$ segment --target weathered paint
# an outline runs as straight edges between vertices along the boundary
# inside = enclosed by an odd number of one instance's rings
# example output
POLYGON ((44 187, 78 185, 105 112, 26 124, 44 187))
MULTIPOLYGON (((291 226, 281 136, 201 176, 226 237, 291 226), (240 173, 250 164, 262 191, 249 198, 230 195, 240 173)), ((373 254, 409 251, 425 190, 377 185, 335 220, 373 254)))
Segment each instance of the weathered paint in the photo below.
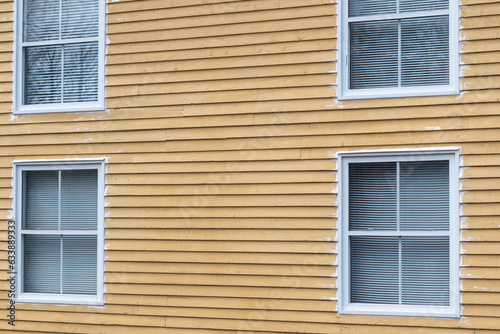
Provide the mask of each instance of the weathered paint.
MULTIPOLYGON (((462 0, 461 18, 461 89, 460 95, 338 102, 336 95, 336 3, 329 0, 147 0, 108 1, 107 108, 105 112, 32 115, 12 115, 12 0, 2 0, 0 8, 0 70, 0 213, 4 221, 0 241, 3 250, 7 247, 6 219, 12 215, 12 160, 93 158, 109 157, 107 175, 105 308, 52 305, 18 305, 16 328, 0 320, 0 331, 19 331, 25 333, 228 333, 377 333, 490 334, 500 331, 500 234, 500 130, 500 2, 496 0, 462 0), (461 253, 462 318, 454 319, 342 316, 336 314, 337 259, 336 182, 334 155, 342 151, 361 150, 442 148, 461 147, 461 253)), ((0 299, 7 306, 7 281, 0 281, 0 299)), ((7 278, 7 253, 0 262, 2 277, 7 278)))

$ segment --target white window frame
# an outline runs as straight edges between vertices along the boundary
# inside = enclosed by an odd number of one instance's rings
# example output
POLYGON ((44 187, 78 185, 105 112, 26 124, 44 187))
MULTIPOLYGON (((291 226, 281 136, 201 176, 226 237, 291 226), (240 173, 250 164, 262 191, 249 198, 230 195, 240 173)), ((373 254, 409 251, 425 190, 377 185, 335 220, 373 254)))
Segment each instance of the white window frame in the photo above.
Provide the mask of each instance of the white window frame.
MULTIPOLYGON (((59 103, 55 104, 39 104, 27 105, 23 104, 24 98, 24 54, 23 49, 24 45, 23 40, 23 0, 17 0, 14 7, 14 56, 13 97, 13 110, 14 114, 27 114, 48 113, 71 112, 96 111, 105 111, 105 52, 106 42, 105 40, 106 0, 99 0, 99 36, 97 37, 98 45, 98 100, 90 102, 59 103)), ((54 44, 49 41, 47 42, 25 43, 31 45, 39 45, 54 44)), ((90 39, 79 39, 79 42, 84 42, 90 40, 95 41, 95 38, 90 39)))
POLYGON ((460 92, 459 87, 460 80, 459 69, 459 46, 460 42, 459 37, 459 12, 460 10, 458 0, 450 0, 448 10, 395 14, 387 14, 368 16, 364 16, 348 18, 348 0, 339 0, 338 5, 338 28, 339 32, 338 37, 338 90, 337 94, 339 100, 367 99, 380 98, 414 97, 419 96, 457 95, 460 92), (395 87, 360 89, 350 89, 349 52, 350 48, 349 37, 349 22, 372 20, 386 20, 400 18, 422 17, 428 15, 437 15, 435 14, 449 15, 449 76, 450 81, 448 85, 415 86, 409 87, 395 87))
MULTIPOLYGON (((459 261, 460 256, 459 237, 459 149, 452 149, 414 150, 399 151, 347 152, 338 152, 338 211, 339 250, 338 271, 339 288, 338 293, 338 313, 342 315, 371 315, 394 316, 429 317, 460 317, 459 261), (418 305, 406 305, 350 303, 350 271, 349 236, 360 232, 350 232, 348 226, 349 216, 349 186, 348 182, 349 172, 348 167, 350 163, 370 162, 425 161, 448 160, 450 176, 450 232, 450 306, 418 305)), ((366 235, 376 235, 377 231, 367 231, 366 235)), ((405 235, 413 235, 409 230, 405 235)), ((434 232, 440 235, 444 232, 434 232)), ((401 235, 400 231, 394 234, 401 235)), ((420 235, 420 231, 415 234, 420 235)))
MULTIPOLYGON (((90 159, 86 160, 44 161, 13 161, 14 169, 14 215, 16 223, 16 261, 15 265, 18 278, 16 281, 16 302, 23 303, 41 303, 60 304, 83 305, 103 305, 104 301, 104 197, 105 171, 105 159, 90 159), (23 181, 22 175, 23 171, 46 170, 76 170, 79 169, 96 169, 98 173, 98 194, 97 231, 65 231, 65 235, 73 234, 76 235, 97 235, 97 295, 60 294, 46 293, 27 293, 23 292, 23 252, 22 235, 24 234, 22 229, 23 213, 22 207, 23 197, 23 181)), ((53 234, 53 231, 37 231, 38 235, 43 234, 53 234)), ((32 230, 30 234, 34 234, 32 230)))

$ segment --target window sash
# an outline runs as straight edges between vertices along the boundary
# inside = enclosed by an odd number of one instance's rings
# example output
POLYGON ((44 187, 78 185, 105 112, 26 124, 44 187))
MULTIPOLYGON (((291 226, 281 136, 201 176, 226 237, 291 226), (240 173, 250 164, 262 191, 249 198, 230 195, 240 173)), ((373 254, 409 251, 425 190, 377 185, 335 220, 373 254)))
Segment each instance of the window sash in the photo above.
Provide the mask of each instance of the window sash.
MULTIPOLYGON (((378 98, 397 97, 428 96, 458 94, 459 90, 459 83, 458 16, 458 4, 456 0, 450 0, 448 9, 443 9, 429 10, 417 11, 409 7, 406 12, 396 13, 376 13, 372 15, 349 16, 349 0, 339 1, 339 32, 338 82, 337 97, 341 100, 378 98), (432 74, 436 71, 427 70, 428 75, 435 78, 431 80, 420 80, 415 74, 425 68, 426 56, 418 62, 406 62, 410 69, 402 86, 399 73, 397 85, 390 86, 378 85, 367 87, 356 86, 351 88, 351 78, 350 25, 355 22, 364 22, 382 20, 399 20, 413 18, 429 18, 442 15, 448 16, 448 35, 444 38, 448 41, 447 66, 440 60, 436 62, 437 69, 447 73, 448 79, 445 83, 437 76, 432 74)), ((398 72, 401 72, 401 51, 398 56, 398 72)), ((425 2, 432 5, 435 0, 430 0, 425 2)), ((410 56, 412 51, 408 49, 410 56)))
MULTIPOLYGON (((39 303, 49 303, 95 305, 101 305, 103 301, 103 271, 104 233, 103 229, 104 201, 104 177, 103 172, 104 160, 89 159, 81 161, 52 161, 32 162, 26 161, 14 162, 15 170, 15 197, 16 201, 15 210, 17 236, 16 251, 18 258, 16 271, 18 272, 17 289, 20 293, 15 297, 18 302, 39 303), (27 171, 45 171, 48 170, 56 170, 60 173, 66 171, 97 170, 97 191, 94 195, 98 198, 97 211, 97 229, 55 230, 24 229, 22 223, 24 219, 23 206, 23 174, 27 171), (62 274, 70 285, 60 285, 61 290, 56 293, 33 292, 31 288, 29 293, 24 289, 25 279, 24 267, 25 263, 24 253, 26 237, 33 238, 45 238, 72 239, 93 238, 96 246, 87 247, 84 255, 93 253, 92 257, 82 256, 82 251, 74 252, 67 246, 75 243, 66 244, 65 252, 71 256, 76 255, 75 260, 85 267, 85 271, 79 272, 80 265, 72 269, 72 261, 63 263, 63 270, 60 274, 61 282, 64 282, 62 274), (94 278, 90 277, 95 274, 94 278)), ((64 257, 59 259, 64 262, 64 257)))
MULTIPOLYGON (((24 20, 19 18, 25 17, 23 1, 18 1, 16 8, 16 19, 15 77, 14 112, 23 114, 53 112, 91 111, 104 110, 104 48, 105 42, 104 38, 105 24, 105 1, 97 1, 98 20, 93 22, 93 29, 78 29, 81 25, 86 26, 88 13, 77 10, 82 1, 72 0, 63 2, 56 1, 58 6, 66 6, 67 21, 63 16, 58 17, 60 24, 58 32, 59 36, 53 36, 49 38, 32 38, 27 41, 24 40, 24 20), (66 63, 66 69, 62 69, 63 63, 58 70, 59 74, 52 73, 51 83, 60 82, 52 89, 43 84, 45 74, 41 72, 34 76, 30 74, 31 85, 36 85, 35 79, 41 80, 38 85, 45 89, 27 100, 27 76, 26 50, 36 47, 46 46, 71 48, 78 43, 94 43, 97 51, 92 51, 96 60, 91 62, 82 59, 81 64, 88 64, 80 70, 72 65, 76 62, 70 59, 66 63), (77 6, 72 11, 71 6, 77 6), (90 34, 84 33, 91 30, 90 34), (50 99, 51 94, 56 94, 50 99), (62 77, 65 72, 66 78, 62 77)), ((82 51, 81 55, 90 54, 82 51)), ((40 66, 35 68, 44 69, 40 66)))
POLYGON ((439 150, 424 152, 418 150, 398 151, 394 150, 370 153, 360 152, 361 153, 351 152, 339 153, 339 233, 339 314, 378 315, 419 316, 444 317, 457 317, 459 313, 459 290, 458 286, 459 270, 458 261, 459 257, 458 236, 458 168, 455 164, 458 160, 458 152, 454 150, 439 150), (449 230, 419 231, 382 231, 356 230, 350 231, 348 226, 349 214, 349 201, 348 196, 349 192, 348 173, 350 163, 398 162, 411 161, 432 161, 435 160, 448 160, 449 164, 450 222, 449 230), (351 302, 351 269, 350 265, 351 257, 349 253, 350 239, 355 237, 384 238, 390 237, 397 239, 402 238, 444 238, 449 241, 449 265, 448 272, 449 284, 448 288, 449 294, 449 305, 389 304, 380 303, 376 304, 351 302))

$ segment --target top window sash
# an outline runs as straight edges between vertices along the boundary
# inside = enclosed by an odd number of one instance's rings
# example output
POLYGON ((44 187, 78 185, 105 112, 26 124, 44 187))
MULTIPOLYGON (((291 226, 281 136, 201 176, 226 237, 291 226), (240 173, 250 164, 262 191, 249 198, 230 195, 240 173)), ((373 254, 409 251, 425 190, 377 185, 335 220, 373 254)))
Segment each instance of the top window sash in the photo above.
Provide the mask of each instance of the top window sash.
POLYGON ((459 94, 459 89, 459 8, 457 0, 450 0, 448 9, 444 9, 383 14, 349 16, 349 9, 348 0, 339 1, 339 36, 338 43, 339 57, 337 62, 338 66, 338 75, 337 96, 339 100, 349 100, 383 98, 411 97, 426 96, 448 95, 459 94), (349 24, 356 22, 367 22, 372 21, 395 20, 440 16, 447 15, 449 19, 449 63, 448 67, 449 79, 448 84, 433 85, 425 86, 409 86, 405 87, 397 86, 391 86, 376 88, 364 88, 350 89, 350 68, 351 64, 350 59, 350 31, 349 24))
POLYGON ((24 25, 23 18, 25 17, 24 8, 24 1, 17 1, 15 8, 15 32, 14 36, 15 40, 14 57, 14 86, 13 113, 18 114, 54 113, 69 112, 103 111, 105 108, 104 90, 105 82, 105 18, 106 2, 99 0, 98 5, 98 35, 94 37, 75 38, 57 39, 38 41, 24 41, 24 25), (55 46, 74 45, 80 43, 87 43, 92 42, 97 43, 97 99, 93 101, 29 104, 25 104, 25 62, 26 60, 25 51, 28 47, 55 46))

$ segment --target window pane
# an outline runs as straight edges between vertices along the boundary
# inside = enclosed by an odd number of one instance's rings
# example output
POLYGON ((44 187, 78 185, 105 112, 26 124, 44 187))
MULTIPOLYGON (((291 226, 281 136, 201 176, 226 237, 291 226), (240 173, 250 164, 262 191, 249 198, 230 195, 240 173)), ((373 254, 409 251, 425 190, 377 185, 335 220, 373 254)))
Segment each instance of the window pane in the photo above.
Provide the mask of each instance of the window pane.
POLYGON ((426 305, 450 305, 450 264, 449 241, 448 237, 402 237, 402 267, 403 281, 402 298, 403 304, 426 305))
POLYGON ((401 36, 402 41, 401 52, 402 86, 446 85, 449 84, 449 28, 448 16, 431 17, 408 19, 401 20, 401 36))
POLYGON ((63 284, 63 293, 68 294, 97 294, 97 236, 63 236, 63 268, 62 272, 63 284))
POLYGON ((70 171, 62 171, 61 190, 61 229, 66 230, 79 230, 84 229, 93 230, 97 230, 97 209, 98 203, 97 170, 74 170, 70 171))
POLYGON ((60 36, 59 15, 60 17, 60 0, 24 0, 24 15, 23 28, 24 36, 23 38, 25 42, 29 42, 53 40, 58 40, 60 36))
POLYGON ((61 245, 59 236, 35 235, 24 235, 24 292, 33 293, 60 293, 60 264, 61 260, 60 255, 61 245))
POLYGON ((397 167, 396 163, 390 162, 388 163, 353 163, 349 164, 349 230, 397 230, 397 167))
POLYGON ((444 10, 449 9, 449 0, 417 0, 419 1, 411 0, 400 0, 399 8, 401 13, 410 12, 421 11, 444 10))
POLYGON ((356 89, 386 87, 398 87, 398 20, 388 20, 386 21, 358 22, 350 24, 350 89, 356 89))
POLYGON ((351 302, 356 303, 372 303, 395 304, 399 304, 399 278, 398 237, 363 237, 353 236, 350 238, 351 294, 351 302))
POLYGON ((33 230, 37 229, 46 230, 58 230, 58 171, 23 171, 24 176, 23 211, 24 220, 23 223, 23 229, 33 230))
POLYGON ((98 36, 99 4, 99 0, 62 0, 62 39, 77 38, 81 38, 94 37, 98 36))
POLYGON ((92 42, 86 43, 66 45, 64 47, 64 103, 75 102, 98 101, 98 42, 92 42))
POLYGON ((27 47, 25 50, 25 97, 24 95, 25 104, 40 104, 59 103, 61 102, 62 56, 62 46, 38 46, 36 47, 27 47))
POLYGON ((349 17, 363 16, 372 15, 392 13, 396 13, 397 9, 397 0, 349 0, 349 17))
POLYGON ((400 183, 400 226, 402 230, 449 230, 449 207, 450 203, 449 192, 449 161, 425 161, 421 162, 401 162, 400 183))

